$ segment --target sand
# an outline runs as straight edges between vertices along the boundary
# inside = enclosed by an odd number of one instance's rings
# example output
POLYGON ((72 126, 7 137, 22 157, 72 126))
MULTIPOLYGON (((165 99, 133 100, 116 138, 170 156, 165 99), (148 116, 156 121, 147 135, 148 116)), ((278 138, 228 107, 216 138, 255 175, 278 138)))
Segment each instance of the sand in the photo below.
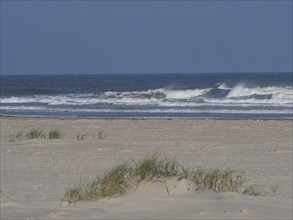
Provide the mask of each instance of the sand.
POLYGON ((206 120, 122 120, 23 118, 1 118, 1 218, 69 219, 73 218, 84 219, 88 218, 97 219, 209 219, 292 219, 292 121, 274 121, 248 120, 228 121, 206 120), (248 178, 250 184, 256 184, 263 195, 255 197, 234 193, 218 193, 208 190, 196 191, 188 190, 187 182, 178 182, 172 179, 168 179, 169 195, 166 190, 166 182, 153 182, 118 198, 104 199, 94 202, 82 202, 73 207, 61 203, 62 196, 67 187, 77 183, 81 180, 85 182, 94 178, 118 163, 132 158, 136 160, 156 150, 163 158, 176 157, 181 164, 192 167, 208 167, 231 168, 243 171, 248 178), (64 138, 56 140, 40 139, 21 141, 12 143, 8 142, 9 135, 22 131, 27 131, 33 128, 38 128, 47 131, 51 129, 59 129, 65 134, 64 138), (87 138, 81 141, 76 138, 77 134, 88 134, 87 138), (104 140, 97 139, 100 131, 106 136, 104 140))

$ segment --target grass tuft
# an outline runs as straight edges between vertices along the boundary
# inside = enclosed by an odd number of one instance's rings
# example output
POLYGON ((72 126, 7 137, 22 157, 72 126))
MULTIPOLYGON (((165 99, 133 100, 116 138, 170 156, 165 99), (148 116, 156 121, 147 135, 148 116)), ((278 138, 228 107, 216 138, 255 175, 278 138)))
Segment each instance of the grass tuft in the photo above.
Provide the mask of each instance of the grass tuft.
POLYGON ((204 185, 213 190, 217 192, 240 192, 240 190, 242 186, 246 181, 246 180, 242 174, 234 170, 229 169, 225 169, 223 170, 218 168, 208 169, 199 168, 194 171, 192 175, 192 179, 195 183, 204 185))
POLYGON ((271 187, 271 190, 273 194, 276 194, 277 188, 278 190, 279 185, 275 185, 271 187))
POLYGON ((131 168, 126 162, 115 167, 109 171, 105 173, 103 177, 100 180, 100 193, 99 193, 101 197, 111 197, 120 195, 125 193, 128 187, 128 181, 131 174, 131 168))
POLYGON ((8 140, 9 142, 13 142, 27 140, 36 139, 45 138, 46 136, 45 132, 42 130, 37 129, 33 129, 24 134, 23 132, 18 132, 17 134, 13 134, 9 136, 8 140))
POLYGON ((161 162, 156 154, 151 154, 153 155, 147 155, 142 159, 137 162, 134 161, 135 164, 134 175, 138 177, 140 181, 143 181, 145 179, 151 179, 156 176, 158 176, 161 165, 162 167, 162 162, 161 162))
POLYGON ((84 200, 83 192, 83 188, 82 188, 81 184, 77 184, 79 185, 76 185, 67 189, 64 194, 62 200, 62 202, 66 202, 70 205, 75 204, 80 201, 84 200))
POLYGON ((25 135, 25 139, 27 140, 34 139, 45 138, 46 136, 45 132, 42 130, 36 129, 32 129, 32 130, 26 133, 25 135))
POLYGON ((9 135, 8 142, 13 142, 25 140, 25 134, 24 136, 23 132, 19 132, 16 134, 9 135))
POLYGON ((97 133, 99 134, 94 134, 90 135, 87 133, 81 134, 83 133, 79 133, 76 135, 76 139, 80 140, 81 141, 82 141, 88 138, 91 138, 95 140, 104 140, 106 139, 106 135, 104 134, 103 130, 102 130, 97 133))
POLYGON ((83 185, 80 183, 71 187, 66 190, 62 198, 62 202, 66 202, 70 205, 75 204, 80 201, 94 201, 103 198, 107 197, 109 198, 121 195, 125 193, 129 187, 128 183, 131 171, 130 172, 131 167, 126 163, 117 166, 105 173, 102 178, 95 179, 87 184, 83 185))
POLYGON ((56 129, 54 130, 50 130, 47 138, 47 135, 45 131, 38 129, 31 129, 31 130, 25 133, 23 132, 18 132, 15 134, 9 135, 8 142, 13 142, 26 140, 37 139, 45 138, 54 139, 58 139, 64 136, 63 134, 62 136, 62 132, 56 129))
POLYGON ((179 167, 180 167, 175 159, 160 159, 158 155, 155 153, 156 154, 147 155, 142 159, 135 163, 134 173, 139 179, 141 181, 146 180, 144 179, 150 180, 155 177, 159 178, 163 176, 166 177, 177 176, 179 172, 179 167))
POLYGON ((98 140, 105 140, 106 139, 106 135, 105 135, 103 130, 102 130, 98 132, 98 137, 97 135, 98 140))
POLYGON ((99 177, 91 182, 85 185, 78 184, 66 190, 63 197, 62 202, 68 202, 68 205, 75 204, 79 201, 91 201, 106 197, 110 198, 124 194, 132 187, 137 187, 139 183, 146 181, 150 181, 154 178, 178 177, 178 180, 186 178, 217 192, 236 192, 254 196, 260 195, 255 186, 249 186, 243 189, 246 179, 243 175, 243 173, 230 169, 221 169, 217 168, 209 169, 198 168, 194 169, 187 168, 181 165, 174 159, 162 159, 156 154, 148 154, 140 160, 129 163, 126 162, 116 166, 107 172, 100 178, 99 177))
POLYGON ((251 185, 247 187, 242 191, 242 194, 245 194, 251 196, 260 196, 261 194, 257 188, 257 186, 253 185, 251 185))
POLYGON ((59 138, 63 137, 63 135, 61 131, 57 129, 53 130, 50 130, 48 134, 48 138, 51 139, 61 139, 59 138))
POLYGON ((97 200, 100 196, 99 192, 100 184, 100 179, 98 178, 94 180, 86 185, 83 191, 82 196, 83 200, 88 201, 93 201, 97 200))
POLYGON ((81 141, 86 139, 88 136, 88 134, 87 133, 83 134, 78 133, 76 136, 77 139, 81 141))

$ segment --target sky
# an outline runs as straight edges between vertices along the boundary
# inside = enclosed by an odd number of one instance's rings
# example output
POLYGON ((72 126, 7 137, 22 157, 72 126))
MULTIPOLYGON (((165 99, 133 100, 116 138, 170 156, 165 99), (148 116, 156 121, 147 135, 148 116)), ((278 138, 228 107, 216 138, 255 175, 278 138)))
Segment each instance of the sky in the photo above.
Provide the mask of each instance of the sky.
POLYGON ((1 74, 83 74, 106 73, 197 73, 220 72, 292 72, 292 0, 261 1, 216 1, 120 1, 40 1, 17 1, 1 0, 1 74))

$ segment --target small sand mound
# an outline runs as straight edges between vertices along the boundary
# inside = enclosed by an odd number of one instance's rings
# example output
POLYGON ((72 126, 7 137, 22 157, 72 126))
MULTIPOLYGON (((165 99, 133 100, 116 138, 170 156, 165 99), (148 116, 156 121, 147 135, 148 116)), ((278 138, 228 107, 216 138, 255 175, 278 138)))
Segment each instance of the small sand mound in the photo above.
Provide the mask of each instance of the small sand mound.
POLYGON ((146 182, 142 182, 137 188, 135 191, 137 193, 145 193, 153 195, 160 195, 177 196, 203 192, 208 190, 207 188, 201 185, 197 184, 190 180, 186 179, 177 180, 179 179, 175 177, 173 178, 166 178, 154 179, 151 181, 146 182))

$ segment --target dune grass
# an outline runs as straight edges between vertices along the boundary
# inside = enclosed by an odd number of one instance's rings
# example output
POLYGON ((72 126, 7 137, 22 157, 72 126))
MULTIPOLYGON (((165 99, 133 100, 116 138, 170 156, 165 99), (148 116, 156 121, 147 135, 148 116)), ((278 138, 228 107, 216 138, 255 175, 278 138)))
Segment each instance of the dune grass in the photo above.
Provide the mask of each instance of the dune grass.
POLYGON ((43 130, 37 129, 31 129, 31 130, 25 133, 23 132, 18 132, 17 134, 13 134, 9 136, 8 141, 11 142, 27 140, 36 139, 45 138, 46 136, 45 132, 43 130))
POLYGON ((79 201, 86 201, 84 194, 84 190, 80 183, 77 185, 75 185, 65 191, 64 196, 63 194, 62 202, 65 201, 70 205, 72 204, 76 204, 79 201))
POLYGON ((87 133, 83 134, 79 133, 76 135, 76 139, 81 141, 85 140, 88 136, 88 134, 87 133))
POLYGON ((127 192, 127 190, 129 187, 129 179, 131 171, 131 167, 126 162, 115 167, 108 171, 101 177, 99 177, 84 185, 83 185, 80 180, 79 184, 73 186, 67 189, 63 195, 62 202, 66 202, 70 205, 75 204, 80 201, 93 201, 98 199, 107 197, 109 198, 121 195, 127 192))
POLYGON ((18 132, 15 134, 9 135, 8 142, 14 142, 19 141, 26 140, 25 134, 22 133, 24 132, 18 132))
POLYGON ((251 185, 247 186, 247 187, 243 189, 242 193, 247 195, 254 196, 259 196, 263 194, 259 191, 259 190, 257 186, 254 185, 251 185))
POLYGON ((85 140, 89 138, 91 138, 95 140, 104 140, 106 139, 106 135, 105 135, 103 130, 99 131, 97 134, 93 134, 91 135, 87 133, 80 133, 76 134, 76 139, 81 141, 85 140))
POLYGON ((15 134, 9 135, 8 140, 8 142, 25 141, 23 140, 40 139, 45 138, 52 139, 58 139, 63 137, 64 136, 61 131, 57 129, 53 130, 50 130, 48 134, 44 131, 40 129, 31 129, 31 130, 25 133, 23 132, 18 132, 15 134))
POLYGON ((33 129, 31 130, 25 134, 26 140, 34 139, 45 138, 46 136, 45 132, 42 130, 37 129, 33 129))
MULTIPOLYGON (((106 135, 105 135, 103 130, 102 130, 98 132, 97 137, 98 140, 105 140, 106 139, 106 135)), ((95 136, 94 137, 95 139, 95 136)))
POLYGON ((142 159, 137 162, 133 161, 135 165, 134 171, 134 175, 138 177, 141 181, 146 180, 144 179, 150 180, 155 177, 165 177, 178 176, 179 172, 179 165, 175 159, 161 159, 157 154, 153 154, 149 155, 149 154, 142 159))
POLYGON ((191 175, 192 176, 191 178, 195 183, 203 185, 217 192, 241 192, 241 188, 246 181, 246 179, 241 173, 231 169, 224 169, 214 168, 210 169, 198 168, 193 171, 191 175))
POLYGON ((109 170, 101 176, 86 184, 78 184, 68 188, 63 195, 62 202, 66 202, 70 205, 75 204, 80 201, 94 201, 103 198, 109 198, 118 196, 127 193, 128 190, 135 188, 143 181, 153 181, 153 179, 176 177, 179 179, 185 178, 190 180, 197 184, 202 185, 216 192, 236 192, 254 196, 260 195, 254 186, 252 185, 244 187, 246 180, 242 172, 230 169, 225 169, 215 168, 211 169, 197 168, 193 169, 182 166, 174 159, 162 159, 156 154, 149 154, 140 160, 136 161, 134 160, 120 164, 109 170))
POLYGON ((105 173, 103 177, 100 180, 99 196, 104 197, 112 197, 126 193, 127 189, 129 185, 128 181, 129 181, 131 174, 131 170, 132 168, 126 163, 124 163, 117 166, 105 173))
POLYGON ((53 130, 50 130, 48 134, 48 138, 51 139, 60 139, 63 135, 61 131, 57 129, 53 130))

